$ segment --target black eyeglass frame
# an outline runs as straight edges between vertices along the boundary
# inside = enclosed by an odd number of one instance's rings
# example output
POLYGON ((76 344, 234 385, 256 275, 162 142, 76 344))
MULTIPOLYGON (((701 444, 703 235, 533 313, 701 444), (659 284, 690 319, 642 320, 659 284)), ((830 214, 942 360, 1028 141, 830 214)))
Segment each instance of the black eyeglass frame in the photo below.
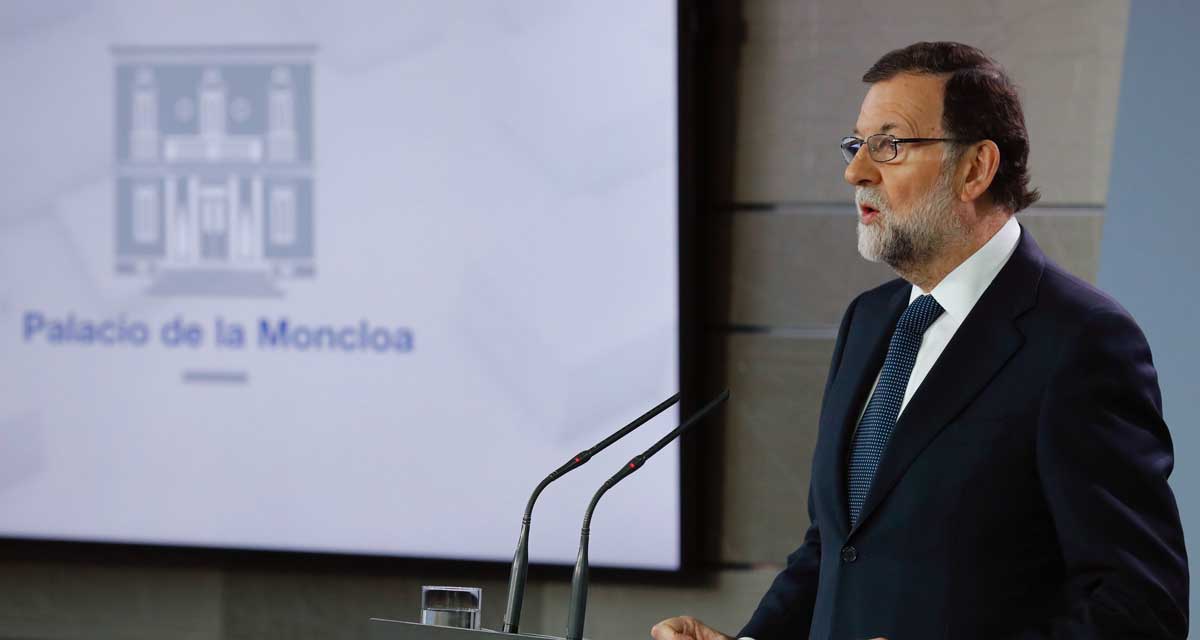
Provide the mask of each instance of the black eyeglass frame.
POLYGON ((868 149, 869 156, 874 162, 885 163, 890 162, 898 156, 900 144, 935 142, 969 143, 973 141, 955 138, 934 138, 922 137, 898 138, 889 134, 881 133, 872 135, 864 139, 853 136, 844 136, 839 145, 847 166, 852 162, 858 151, 865 145, 868 149), (893 151, 892 156, 882 161, 871 154, 869 139, 881 137, 891 139, 889 144, 893 151), (848 145, 853 142, 859 143, 857 147, 852 154, 848 145))

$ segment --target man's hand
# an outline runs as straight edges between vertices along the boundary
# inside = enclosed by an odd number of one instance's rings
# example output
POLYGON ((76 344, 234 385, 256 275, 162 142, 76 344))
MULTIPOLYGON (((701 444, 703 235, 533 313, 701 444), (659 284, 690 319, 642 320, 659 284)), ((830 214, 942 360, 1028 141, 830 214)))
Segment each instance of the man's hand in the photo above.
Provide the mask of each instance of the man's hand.
POLYGON ((692 616, 678 616, 662 621, 651 628, 651 635, 654 640, 733 640, 728 636, 707 626, 692 616))

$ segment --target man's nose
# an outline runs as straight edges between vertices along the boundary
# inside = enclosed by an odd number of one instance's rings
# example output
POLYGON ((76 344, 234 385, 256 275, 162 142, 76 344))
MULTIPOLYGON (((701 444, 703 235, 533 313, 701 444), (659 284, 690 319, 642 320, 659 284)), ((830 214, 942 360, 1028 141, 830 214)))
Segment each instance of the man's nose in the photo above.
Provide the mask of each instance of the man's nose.
POLYGON ((880 175, 877 164, 869 156, 869 154, 864 144, 858 151, 852 160, 847 166, 844 173, 844 178, 847 183, 853 186, 870 186, 877 185, 880 181, 880 175))

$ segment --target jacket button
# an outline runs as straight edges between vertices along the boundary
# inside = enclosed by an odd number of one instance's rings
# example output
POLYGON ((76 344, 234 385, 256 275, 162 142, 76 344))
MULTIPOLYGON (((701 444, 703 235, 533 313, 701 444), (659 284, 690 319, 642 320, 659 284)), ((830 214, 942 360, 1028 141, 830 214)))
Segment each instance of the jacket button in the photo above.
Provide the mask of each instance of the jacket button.
POLYGON ((852 563, 856 561, 858 556, 857 551, 854 546, 845 546, 841 552, 841 558, 846 563, 852 563))

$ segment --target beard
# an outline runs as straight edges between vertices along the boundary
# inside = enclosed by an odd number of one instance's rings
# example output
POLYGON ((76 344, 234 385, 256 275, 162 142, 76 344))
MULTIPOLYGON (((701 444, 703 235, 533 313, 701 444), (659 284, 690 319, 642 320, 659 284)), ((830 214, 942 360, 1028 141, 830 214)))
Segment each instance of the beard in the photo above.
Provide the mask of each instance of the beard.
POLYGON ((966 242, 970 231, 956 211, 956 196, 952 187, 952 171, 944 168, 934 186, 905 214, 897 215, 881 188, 860 186, 856 190, 856 203, 870 206, 879 212, 870 225, 863 223, 859 216, 857 229, 858 251, 868 261, 885 263, 903 275, 918 272, 944 252, 947 247, 966 242))

